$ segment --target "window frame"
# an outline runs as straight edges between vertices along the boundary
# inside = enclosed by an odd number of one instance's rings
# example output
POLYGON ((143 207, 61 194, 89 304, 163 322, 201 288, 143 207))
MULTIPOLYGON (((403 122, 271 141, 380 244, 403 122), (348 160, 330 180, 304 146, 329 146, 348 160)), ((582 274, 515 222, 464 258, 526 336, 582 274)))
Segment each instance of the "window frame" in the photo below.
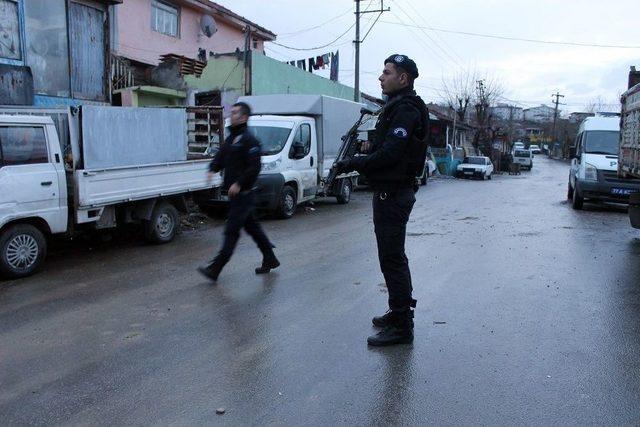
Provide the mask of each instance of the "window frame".
POLYGON ((20 59, 14 59, 2 57, 0 55, 0 63, 3 64, 22 66, 26 65, 26 51, 25 47, 26 43, 25 36, 25 20, 24 15, 23 0, 5 0, 10 2, 15 3, 17 7, 18 19, 18 35, 20 42, 20 59))
POLYGON ((158 33, 166 36, 175 38, 180 39, 181 31, 180 20, 181 22, 181 8, 177 5, 167 1, 161 0, 151 0, 150 4, 151 6, 151 13, 150 17, 151 21, 151 30, 158 33), (154 19, 155 9, 159 9, 165 13, 172 13, 168 9, 172 9, 176 11, 176 31, 175 35, 162 31, 156 27, 155 23, 156 19, 154 19))
POLYGON ((25 128, 40 129, 42 132, 44 144, 45 154, 44 159, 46 160, 42 162, 31 162, 15 164, 6 164, 4 155, 5 151, 3 147, 3 141, 0 136, 0 153, 3 153, 0 157, 0 168, 12 166, 23 166, 36 165, 47 164, 52 163, 51 154, 49 148, 48 139, 46 129, 44 125, 23 123, 25 124, 19 123, 21 124, 4 124, 0 125, 0 129, 5 128, 25 128))

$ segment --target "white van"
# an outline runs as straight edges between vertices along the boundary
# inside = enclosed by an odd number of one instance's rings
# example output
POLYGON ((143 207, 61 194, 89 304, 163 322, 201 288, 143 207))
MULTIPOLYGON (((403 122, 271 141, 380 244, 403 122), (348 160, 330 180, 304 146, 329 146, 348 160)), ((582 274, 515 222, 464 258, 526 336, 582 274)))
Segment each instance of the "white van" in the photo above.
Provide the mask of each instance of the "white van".
POLYGON ((617 176, 620 130, 620 119, 616 117, 589 117, 584 120, 580 126, 575 144, 572 148, 572 157, 567 197, 572 200, 573 209, 581 209, 585 199, 596 201, 627 203, 630 194, 640 191, 640 182, 622 179, 617 176))
POLYGON ((519 164, 521 168, 526 168, 531 171, 533 164, 532 160, 533 156, 531 150, 523 148, 515 148, 513 151, 513 163, 519 164))

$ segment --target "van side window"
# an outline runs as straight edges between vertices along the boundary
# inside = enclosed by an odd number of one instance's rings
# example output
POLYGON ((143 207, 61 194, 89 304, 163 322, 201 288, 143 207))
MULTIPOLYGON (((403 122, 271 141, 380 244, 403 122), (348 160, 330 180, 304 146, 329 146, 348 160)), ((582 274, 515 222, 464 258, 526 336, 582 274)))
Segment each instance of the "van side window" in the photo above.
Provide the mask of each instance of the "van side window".
POLYGON ((30 164, 43 163, 49 163, 44 128, 40 127, 26 126, 4 126, 0 128, 0 165, 4 166, 30 164))
POLYGON ((294 137, 293 144, 297 143, 301 143, 305 147, 304 154, 305 156, 309 154, 311 147, 311 128, 309 124, 303 123, 298 129, 294 137))

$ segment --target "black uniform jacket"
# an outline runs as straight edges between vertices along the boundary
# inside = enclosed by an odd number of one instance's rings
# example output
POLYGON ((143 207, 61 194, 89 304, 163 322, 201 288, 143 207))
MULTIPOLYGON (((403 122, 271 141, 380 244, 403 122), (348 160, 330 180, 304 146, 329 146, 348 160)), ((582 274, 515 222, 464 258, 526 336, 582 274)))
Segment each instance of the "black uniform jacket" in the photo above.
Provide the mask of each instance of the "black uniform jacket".
POLYGON ((375 129, 375 135, 370 152, 367 156, 357 157, 352 160, 352 167, 366 176, 370 184, 374 189, 383 190, 393 190, 399 188, 413 186, 415 179, 408 174, 409 154, 409 145, 415 132, 424 133, 423 124, 423 117, 426 107, 422 101, 412 89, 407 88, 392 96, 380 114, 375 129))
POLYGON ((250 190, 254 187, 261 168, 260 155, 261 157, 261 149, 259 141, 248 131, 246 124, 233 127, 229 136, 216 154, 209 166, 210 172, 218 172, 224 169, 224 178, 223 189, 228 190, 231 185, 237 182, 241 187, 241 191, 246 191, 250 190))

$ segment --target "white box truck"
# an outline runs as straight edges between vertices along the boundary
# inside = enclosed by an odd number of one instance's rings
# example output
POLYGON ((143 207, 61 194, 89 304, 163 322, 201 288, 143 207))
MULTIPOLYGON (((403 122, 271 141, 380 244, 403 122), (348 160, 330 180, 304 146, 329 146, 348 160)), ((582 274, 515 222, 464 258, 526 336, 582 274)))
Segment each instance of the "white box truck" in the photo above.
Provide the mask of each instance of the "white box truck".
MULTIPOLYGON (((297 205, 324 196, 335 196, 339 204, 345 204, 349 202, 357 172, 338 176, 331 188, 325 188, 325 183, 342 143, 342 138, 360 117, 360 110, 364 104, 322 95, 264 95, 240 97, 239 101, 247 103, 251 108, 253 114, 248 123, 249 128, 262 144, 262 169, 257 181, 257 208, 274 212, 282 218, 290 218, 294 213, 297 205)), ((221 192, 212 202, 222 202, 226 200, 225 194, 221 192)))
MULTIPOLYGON (((178 210, 186 210, 185 194, 213 189, 222 183, 219 174, 211 181, 207 180, 208 158, 188 160, 189 136, 196 132, 189 124, 189 115, 185 109, 135 108, 84 106, 78 109, 60 110, 18 109, 0 108, 0 275, 12 278, 24 277, 37 271, 45 259, 48 237, 54 235, 70 236, 86 227, 103 228, 115 227, 117 223, 139 222, 144 225, 145 237, 151 242, 164 243, 172 240, 179 225, 178 210)), ((193 115, 192 124, 198 121, 221 122, 221 110, 213 120, 205 114, 193 115)))

